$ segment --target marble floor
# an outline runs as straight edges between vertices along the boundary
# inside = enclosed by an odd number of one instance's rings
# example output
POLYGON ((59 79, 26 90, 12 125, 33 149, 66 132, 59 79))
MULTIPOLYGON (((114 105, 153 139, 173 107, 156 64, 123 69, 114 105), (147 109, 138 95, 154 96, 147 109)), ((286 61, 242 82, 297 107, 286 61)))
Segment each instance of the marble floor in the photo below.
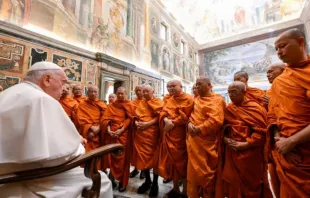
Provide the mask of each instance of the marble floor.
MULTIPOLYGON (((114 193, 114 198, 148 198, 148 193, 149 191, 142 195, 136 193, 138 188, 144 181, 145 180, 140 180, 139 175, 139 173, 135 178, 131 178, 129 179, 129 183, 126 191, 121 193, 119 192, 117 188, 116 187, 113 193, 114 193)), ((159 193, 158 198, 161 198, 172 189, 173 185, 172 182, 165 184, 163 182, 163 178, 160 177, 158 181, 159 187, 159 193)), ((152 176, 152 173, 151 174, 152 176)))

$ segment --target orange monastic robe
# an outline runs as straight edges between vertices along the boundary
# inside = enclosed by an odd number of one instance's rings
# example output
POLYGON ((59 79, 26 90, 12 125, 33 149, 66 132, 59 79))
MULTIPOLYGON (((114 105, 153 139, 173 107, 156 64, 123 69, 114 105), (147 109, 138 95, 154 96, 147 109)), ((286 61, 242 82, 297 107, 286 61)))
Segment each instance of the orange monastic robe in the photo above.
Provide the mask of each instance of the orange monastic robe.
MULTIPOLYGON (((134 150, 132 158, 132 165, 136 167, 139 171, 140 170, 155 168, 157 169, 158 155, 159 141, 160 137, 159 128, 158 124, 155 124, 143 131, 137 131, 135 126, 133 133, 133 148, 134 150)), ((143 99, 139 104, 135 111, 135 117, 134 121, 139 121, 146 122, 150 121, 159 116, 159 114, 162 109, 164 104, 163 101, 157 98, 152 99, 147 101, 143 99)))
POLYGON ((194 107, 189 120, 192 124, 199 127, 201 131, 201 135, 191 136, 188 132, 186 141, 187 145, 188 157, 187 179, 188 181, 187 192, 189 197, 198 197, 198 193, 201 189, 210 192, 214 192, 215 188, 216 171, 218 162, 217 146, 217 138, 223 124, 224 120, 224 110, 226 105, 223 97, 212 92, 210 96, 203 97, 199 97, 199 96, 195 98, 194 107))
POLYGON ((258 88, 251 87, 247 87, 246 89, 246 93, 245 95, 248 99, 256 101, 257 103, 264 107, 264 103, 263 105, 261 98, 265 95, 265 92, 262 90, 258 88))
POLYGON ((104 113, 102 117, 101 124, 101 135, 104 145, 115 143, 121 143, 124 147, 124 153, 119 156, 110 155, 110 154, 103 158, 105 168, 110 168, 113 176, 118 181, 122 182, 122 187, 125 188, 127 187, 129 178, 130 156, 131 140, 131 131, 130 126, 133 116, 133 107, 130 101, 126 100, 122 102, 118 101, 112 102, 114 103, 109 104, 107 109, 104 113), (117 138, 112 137, 107 133, 107 129, 110 124, 111 131, 115 131, 124 127, 124 132, 117 138))
POLYGON ((133 106, 134 110, 138 107, 139 103, 144 99, 139 99, 137 98, 131 101, 131 102, 133 106))
POLYGON ((164 178, 169 178, 174 181, 178 181, 182 179, 186 179, 187 167, 187 160, 186 137, 186 128, 187 124, 193 105, 194 100, 192 96, 183 92, 180 96, 173 96, 168 100, 160 114, 160 118, 159 123, 162 137, 162 141, 160 146, 159 161, 158 171, 160 176, 164 178), (172 120, 174 124, 174 128, 168 132, 164 134, 164 118, 166 117, 172 120))
POLYGON ((270 99, 271 95, 271 88, 266 91, 266 94, 270 99))
POLYGON ((79 97, 75 97, 74 95, 73 99, 74 99, 79 103, 80 103, 87 99, 87 97, 83 96, 79 97))
MULTIPOLYGON (((91 126, 96 126, 100 124, 100 120, 103 114, 107 107, 106 104, 99 100, 98 99, 94 101, 87 99, 82 102, 79 105, 77 112, 77 118, 79 125, 79 131, 81 135, 85 138, 86 138, 91 126)), ((85 147, 86 151, 90 151, 101 146, 100 137, 100 133, 98 133, 93 139, 89 140, 88 141, 85 147)))
POLYGON ((232 151, 226 144, 225 146, 224 167, 222 177, 224 181, 228 183, 228 197, 249 197, 253 198, 268 197, 272 197, 267 176, 267 163, 264 159, 264 146, 267 128, 267 113, 265 109, 254 101, 246 98, 241 106, 237 106, 231 103, 225 108, 225 122, 230 126, 229 131, 225 136, 230 138, 239 142, 248 142, 256 146, 255 147, 242 151, 232 151))
POLYGON ((63 108, 69 117, 72 121, 74 120, 76 116, 76 112, 79 104, 77 101, 72 98, 68 96, 64 97, 61 97, 59 100, 60 103, 63 108))
POLYGON ((165 105, 167 102, 167 100, 171 98, 171 95, 170 94, 166 94, 163 99, 165 105))
MULTIPOLYGON (((270 99, 268 116, 269 128, 273 125, 277 125, 280 130, 280 135, 283 137, 289 137, 293 135, 306 127, 310 124, 310 59, 292 67, 289 65, 285 68, 284 72, 274 80, 271 90, 271 99, 270 99)), ((310 141, 296 146, 291 152, 292 154, 301 159, 301 163, 296 164, 290 161, 287 157, 287 155, 280 154, 274 147, 273 134, 269 133, 268 138, 270 137, 270 141, 268 141, 273 163, 275 164, 279 180, 280 180, 280 197, 310 197, 310 141)))

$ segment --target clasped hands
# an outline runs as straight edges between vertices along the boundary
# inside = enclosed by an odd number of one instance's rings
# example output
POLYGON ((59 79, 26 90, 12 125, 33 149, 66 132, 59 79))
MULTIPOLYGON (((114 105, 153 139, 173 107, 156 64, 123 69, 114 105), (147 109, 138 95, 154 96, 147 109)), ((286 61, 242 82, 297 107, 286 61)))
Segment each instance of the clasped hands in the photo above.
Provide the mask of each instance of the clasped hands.
POLYGON ((146 129, 150 127, 151 126, 149 122, 135 121, 135 125, 136 125, 138 131, 141 131, 146 129))
POLYGON ((227 146, 228 145, 229 148, 235 151, 240 151, 247 150, 250 146, 251 145, 247 142, 240 142, 227 137, 224 137, 224 142, 227 146))
POLYGON ((123 126, 122 128, 115 130, 117 131, 112 131, 109 125, 107 131, 110 136, 115 138, 119 138, 120 136, 124 131, 125 130, 123 126))
POLYGON ((174 126, 173 122, 171 121, 173 120, 171 120, 166 117, 164 119, 165 126, 164 124, 164 131, 165 133, 171 130, 174 126))
POLYGON ((295 151, 294 148, 296 147, 296 143, 290 138, 280 137, 274 137, 275 139, 275 147, 278 152, 283 155, 284 155, 287 160, 292 163, 297 164, 302 162, 302 160, 300 156, 293 152, 295 151))
POLYGON ((261 98, 262 103, 267 106, 269 105, 269 101, 270 99, 267 95, 263 95, 261 98))
POLYGON ((200 126, 195 126, 190 122, 188 125, 188 131, 191 136, 195 136, 200 134, 201 132, 200 128, 198 127, 200 126))
POLYGON ((92 126, 90 127, 87 135, 87 139, 91 139, 94 138, 97 133, 99 133, 100 129, 99 125, 95 126, 92 126))

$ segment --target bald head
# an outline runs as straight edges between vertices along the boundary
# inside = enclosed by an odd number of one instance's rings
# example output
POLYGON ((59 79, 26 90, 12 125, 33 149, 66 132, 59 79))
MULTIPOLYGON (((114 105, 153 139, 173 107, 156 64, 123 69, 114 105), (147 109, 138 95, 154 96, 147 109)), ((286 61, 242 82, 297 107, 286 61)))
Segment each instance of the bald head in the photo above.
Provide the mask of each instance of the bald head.
POLYGON ((169 94, 171 95, 169 87, 171 81, 168 81, 166 87, 169 94))
POLYGON ((275 42, 275 47, 279 58, 285 63, 289 64, 290 67, 294 67, 298 66, 301 62, 308 60, 306 46, 306 41, 304 33, 301 29, 294 28, 284 32, 278 36, 275 42))
POLYGON ((116 101, 117 97, 116 94, 113 93, 109 95, 108 98, 109 104, 115 101, 116 101))
POLYGON ((238 81, 243 82, 247 87, 247 84, 249 77, 247 72, 243 71, 239 71, 235 73, 234 76, 234 81, 238 81))
POLYGON ((228 88, 228 93, 231 100, 234 104, 238 106, 242 104, 245 98, 246 89, 246 85, 242 82, 236 81, 232 83, 231 83, 228 88))
POLYGON ((194 97, 200 96, 199 95, 196 87, 196 83, 194 83, 192 87, 192 93, 194 97))
POLYGON ((143 92, 142 94, 143 89, 143 85, 137 85, 135 88, 135 93, 137 97, 137 99, 141 100, 142 98, 143 100, 143 92))
POLYGON ((154 98, 154 91, 153 87, 149 85, 145 85, 143 88, 143 95, 146 100, 150 100, 150 99, 154 98))
POLYGON ((0 93, 4 90, 2 86, 0 84, 0 93))
POLYGON ((212 86, 212 85, 209 78, 206 76, 201 76, 196 79, 196 88, 199 95, 199 96, 203 97, 207 96, 211 94, 212 86))
POLYGON ((270 65, 267 71, 267 76, 269 83, 271 83, 272 84, 275 79, 280 75, 281 75, 284 70, 286 66, 286 64, 282 63, 277 63, 270 65))
POLYGON ((78 98, 82 96, 83 94, 82 90, 82 86, 78 84, 79 85, 74 85, 72 89, 72 94, 73 92, 74 97, 78 98))
POLYGON ((57 100, 61 97, 63 91, 63 87, 62 86, 68 82, 67 77, 62 68, 55 64, 50 62, 38 62, 33 65, 28 71, 25 77, 24 78, 25 81, 29 81, 33 83, 38 85, 44 92, 57 100))
POLYGON ((171 80, 167 86, 168 91, 170 95, 177 96, 181 95, 183 93, 182 89, 182 85, 181 81, 177 80, 171 80))
POLYGON ((88 99, 91 100, 96 100, 98 99, 99 91, 98 87, 95 85, 89 85, 87 91, 88 99))
POLYGON ((126 89, 123 87, 119 87, 117 90, 116 94, 118 102, 119 101, 124 101, 126 98, 127 92, 126 94, 126 89))

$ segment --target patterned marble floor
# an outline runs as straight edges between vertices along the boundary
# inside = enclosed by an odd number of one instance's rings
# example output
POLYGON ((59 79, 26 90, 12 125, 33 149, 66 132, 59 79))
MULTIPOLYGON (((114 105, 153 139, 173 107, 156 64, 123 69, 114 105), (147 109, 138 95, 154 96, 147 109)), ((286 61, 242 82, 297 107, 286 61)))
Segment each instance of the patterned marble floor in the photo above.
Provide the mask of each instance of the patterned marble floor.
MULTIPOLYGON (((136 192, 138 188, 144 181, 145 180, 140 180, 139 175, 139 174, 134 178, 130 178, 129 183, 129 184, 126 191, 122 193, 120 193, 117 189, 117 187, 114 191, 114 198, 148 198, 148 192, 142 195, 137 194, 136 192)), ((163 178, 160 177, 158 181, 159 187, 159 193, 158 198, 161 198, 167 193, 171 190, 173 185, 172 182, 165 184, 163 182, 163 178)), ((152 176, 152 173, 151 174, 152 176)))

